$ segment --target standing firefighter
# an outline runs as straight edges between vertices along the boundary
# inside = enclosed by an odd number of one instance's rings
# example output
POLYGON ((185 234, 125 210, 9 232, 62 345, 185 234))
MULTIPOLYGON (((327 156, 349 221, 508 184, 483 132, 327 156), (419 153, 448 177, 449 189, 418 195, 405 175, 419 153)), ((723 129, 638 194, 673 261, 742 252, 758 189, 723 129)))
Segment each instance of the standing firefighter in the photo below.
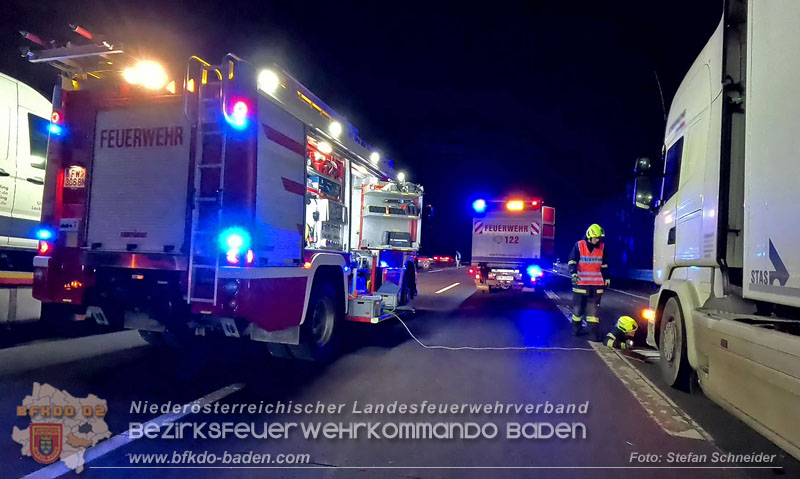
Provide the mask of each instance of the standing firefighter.
POLYGON ((590 339, 595 341, 599 340, 598 333, 599 321, 598 312, 603 288, 610 284, 607 265, 607 260, 603 241, 604 233, 603 229, 597 224, 591 224, 586 233, 586 238, 576 243, 569 257, 568 265, 572 276, 573 294, 572 332, 575 337, 580 333, 584 314, 591 335, 590 339))

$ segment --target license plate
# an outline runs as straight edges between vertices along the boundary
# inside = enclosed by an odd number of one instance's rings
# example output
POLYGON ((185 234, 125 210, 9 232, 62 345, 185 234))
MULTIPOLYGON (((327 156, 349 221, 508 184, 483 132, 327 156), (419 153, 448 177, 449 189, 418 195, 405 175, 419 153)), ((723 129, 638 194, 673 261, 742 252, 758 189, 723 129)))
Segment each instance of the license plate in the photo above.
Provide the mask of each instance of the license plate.
POLYGON ((515 277, 511 276, 497 276, 497 280, 502 281, 513 281, 515 277))

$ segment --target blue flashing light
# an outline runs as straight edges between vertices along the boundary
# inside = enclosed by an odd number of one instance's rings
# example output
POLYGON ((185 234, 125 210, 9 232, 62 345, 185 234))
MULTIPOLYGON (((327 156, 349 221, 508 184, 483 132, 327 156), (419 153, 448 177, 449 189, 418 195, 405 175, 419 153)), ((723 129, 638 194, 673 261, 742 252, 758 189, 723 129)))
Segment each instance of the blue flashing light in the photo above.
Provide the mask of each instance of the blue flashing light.
POLYGON ((51 240, 54 236, 54 235, 53 231, 47 228, 40 228, 36 230, 36 238, 42 241, 47 241, 51 240))
POLYGON ((485 200, 481 199, 476 199, 472 204, 472 206, 475 212, 480 213, 481 213, 485 212, 487 205, 485 200))
POLYGON ((379 265, 383 268, 387 268, 388 267, 388 263, 385 261, 380 261, 379 265))
POLYGON ((526 271, 527 271, 528 276, 533 279, 543 276, 543 273, 541 269, 538 265, 532 265, 528 266, 526 271))
POLYGON ((60 136, 63 132, 63 127, 59 125, 54 123, 50 123, 48 126, 48 132, 52 135, 60 136))
POLYGON ((219 236, 220 246, 222 250, 228 253, 232 250, 241 251, 245 251, 250 248, 251 238, 249 233, 241 227, 232 227, 224 230, 219 236))
POLYGON ((246 128, 248 123, 248 111, 249 109, 247 103, 241 100, 239 100, 234 102, 231 113, 229 116, 226 111, 225 115, 226 121, 234 128, 238 130, 242 130, 246 128))

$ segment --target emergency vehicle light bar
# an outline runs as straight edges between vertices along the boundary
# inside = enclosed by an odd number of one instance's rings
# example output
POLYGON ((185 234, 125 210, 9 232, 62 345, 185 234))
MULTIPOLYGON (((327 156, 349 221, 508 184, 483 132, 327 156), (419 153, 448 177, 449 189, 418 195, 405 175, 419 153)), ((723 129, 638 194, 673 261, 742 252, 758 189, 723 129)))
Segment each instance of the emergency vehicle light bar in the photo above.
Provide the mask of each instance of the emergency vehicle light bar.
POLYGON ((490 204, 495 205, 491 208, 503 208, 511 212, 519 212, 528 209, 536 210, 543 206, 543 201, 537 198, 529 199, 494 200, 487 200, 480 198, 473 201, 472 206, 475 213, 482 214, 486 212, 490 208, 490 204))
POLYGON ((506 203, 506 209, 510 211, 522 211, 524 208, 524 202, 521 200, 511 200, 506 203))

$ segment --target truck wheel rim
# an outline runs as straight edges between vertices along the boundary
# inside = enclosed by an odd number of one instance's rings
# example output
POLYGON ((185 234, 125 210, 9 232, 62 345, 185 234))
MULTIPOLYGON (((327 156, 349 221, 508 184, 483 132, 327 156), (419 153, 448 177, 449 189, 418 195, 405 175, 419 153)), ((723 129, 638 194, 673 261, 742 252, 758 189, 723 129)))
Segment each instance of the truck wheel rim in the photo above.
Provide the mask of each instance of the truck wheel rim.
POLYGON ((666 361, 671 362, 673 361, 675 354, 676 332, 676 328, 674 320, 670 320, 665 327, 664 335, 663 348, 665 359, 666 361))
POLYGON ((321 346, 327 344, 332 334, 333 326, 333 315, 332 308, 330 308, 327 301, 320 301, 315 308, 312 320, 312 331, 313 337, 316 343, 321 346))

